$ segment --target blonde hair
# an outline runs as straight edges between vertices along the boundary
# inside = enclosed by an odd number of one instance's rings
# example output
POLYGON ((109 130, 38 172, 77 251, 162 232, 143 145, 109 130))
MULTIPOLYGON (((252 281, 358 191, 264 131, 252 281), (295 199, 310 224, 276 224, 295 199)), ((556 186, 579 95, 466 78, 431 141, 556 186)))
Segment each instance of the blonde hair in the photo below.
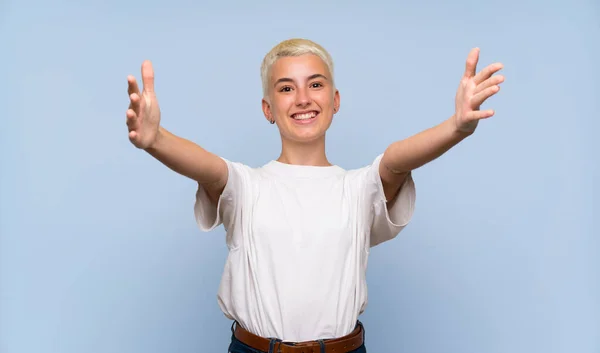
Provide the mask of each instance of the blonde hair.
POLYGON ((328 68, 331 76, 331 81, 334 88, 334 68, 333 61, 329 53, 320 45, 310 40, 299 38, 294 38, 292 39, 284 40, 271 49, 265 56, 261 65, 261 78, 264 98, 268 98, 269 89, 270 71, 273 64, 281 57, 300 56, 306 54, 313 54, 322 59, 328 68))

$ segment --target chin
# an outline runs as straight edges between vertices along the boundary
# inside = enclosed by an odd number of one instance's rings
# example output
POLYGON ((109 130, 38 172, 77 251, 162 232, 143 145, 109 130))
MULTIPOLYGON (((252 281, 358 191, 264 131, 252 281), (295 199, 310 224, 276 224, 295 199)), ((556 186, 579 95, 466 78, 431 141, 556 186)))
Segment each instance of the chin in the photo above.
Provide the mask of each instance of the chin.
POLYGON ((308 143, 312 142, 317 141, 325 137, 325 131, 317 130, 309 131, 306 130, 302 131, 289 131, 284 137, 288 140, 301 143, 308 143))

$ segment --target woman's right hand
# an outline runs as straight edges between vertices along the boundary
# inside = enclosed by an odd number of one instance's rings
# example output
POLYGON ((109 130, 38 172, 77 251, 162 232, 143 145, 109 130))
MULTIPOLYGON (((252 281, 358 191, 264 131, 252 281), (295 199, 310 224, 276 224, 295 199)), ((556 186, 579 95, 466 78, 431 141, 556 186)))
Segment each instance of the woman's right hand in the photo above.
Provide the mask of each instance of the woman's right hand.
POLYGON ((158 137, 160 124, 160 111, 157 99, 154 90, 154 74, 151 62, 147 60, 143 62, 141 71, 142 73, 143 91, 140 92, 137 82, 134 76, 128 75, 128 90, 130 101, 129 108, 126 113, 128 130, 129 130, 129 138, 133 145, 141 149, 148 149, 154 144, 158 137))

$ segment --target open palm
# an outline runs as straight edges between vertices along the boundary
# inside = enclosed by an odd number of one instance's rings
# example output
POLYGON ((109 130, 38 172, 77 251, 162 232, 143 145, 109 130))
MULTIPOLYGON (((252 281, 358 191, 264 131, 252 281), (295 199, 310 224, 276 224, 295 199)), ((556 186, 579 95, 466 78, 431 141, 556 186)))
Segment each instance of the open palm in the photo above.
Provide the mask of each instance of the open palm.
POLYGON ((465 71, 456 94, 455 103, 455 116, 456 128, 460 131, 470 133, 474 131, 477 126, 479 120, 488 118, 494 116, 494 110, 490 109, 486 110, 480 110, 481 105, 490 97, 496 94, 500 89, 499 84, 504 81, 503 75, 493 75, 504 67, 501 63, 490 64, 477 74, 476 69, 479 58, 479 48, 471 49, 467 59, 465 71))
POLYGON ((132 75, 128 76, 128 90, 130 101, 129 108, 126 113, 128 130, 129 130, 129 139, 137 148, 146 149, 152 146, 156 139, 158 134, 160 123, 160 111, 157 99, 154 90, 154 72, 150 61, 144 61, 141 68, 142 73, 143 91, 140 92, 136 79, 132 75))

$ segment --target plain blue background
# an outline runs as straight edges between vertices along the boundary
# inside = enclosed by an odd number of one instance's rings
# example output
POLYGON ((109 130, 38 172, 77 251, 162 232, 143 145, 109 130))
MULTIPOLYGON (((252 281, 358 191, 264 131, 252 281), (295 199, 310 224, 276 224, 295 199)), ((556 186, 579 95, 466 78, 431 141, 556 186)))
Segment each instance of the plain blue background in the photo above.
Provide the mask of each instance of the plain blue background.
POLYGON ((527 1, 312 2, 172 1, 12 1, 1 3, 0 140, 0 353, 168 353, 225 352, 230 338, 229 324, 217 307, 216 294, 226 255, 223 228, 207 234, 199 232, 193 218, 195 183, 177 175, 129 143, 125 123, 127 74, 139 75, 143 59, 154 61, 157 89, 165 128, 227 158, 258 166, 279 155, 279 133, 261 115, 259 66, 263 57, 277 42, 292 37, 307 37, 324 45, 334 57, 342 107, 329 134, 328 150, 331 161, 349 169, 368 164, 391 143, 439 123, 453 113, 453 99, 468 51, 477 45, 482 49, 479 69, 495 61, 504 62, 506 79, 499 94, 484 106, 498 110, 495 117, 482 123, 476 134, 434 162, 414 172, 418 196, 415 217, 399 238, 373 249, 369 266, 370 304, 364 316, 369 352, 599 353, 600 347, 599 143, 600 6, 597 0, 527 1))

